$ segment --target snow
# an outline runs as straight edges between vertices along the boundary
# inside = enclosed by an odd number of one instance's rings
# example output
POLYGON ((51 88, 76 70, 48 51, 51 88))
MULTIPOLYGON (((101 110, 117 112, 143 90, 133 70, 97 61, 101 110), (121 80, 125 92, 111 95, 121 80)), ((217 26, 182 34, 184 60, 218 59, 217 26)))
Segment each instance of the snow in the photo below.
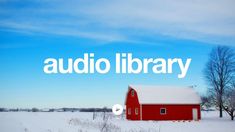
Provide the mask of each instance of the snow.
MULTIPOLYGON (((102 116, 102 113, 97 114, 97 116, 95 120, 92 119, 94 113, 76 112, 0 112, 0 131, 3 132, 87 132, 100 132, 104 123, 102 116)), ((228 115, 224 113, 224 117, 219 119, 218 115, 218 111, 211 111, 209 112, 202 112, 202 120, 198 121, 145 121, 129 121, 124 118, 126 117, 115 117, 112 113, 108 113, 109 120, 108 118, 106 125, 108 132, 235 132, 235 121, 231 121, 228 115)))
POLYGON ((200 104, 201 100, 200 101, 200 97, 193 88, 189 87, 184 87, 166 86, 153 86, 135 85, 130 85, 129 87, 135 90, 137 93, 140 104, 200 104))

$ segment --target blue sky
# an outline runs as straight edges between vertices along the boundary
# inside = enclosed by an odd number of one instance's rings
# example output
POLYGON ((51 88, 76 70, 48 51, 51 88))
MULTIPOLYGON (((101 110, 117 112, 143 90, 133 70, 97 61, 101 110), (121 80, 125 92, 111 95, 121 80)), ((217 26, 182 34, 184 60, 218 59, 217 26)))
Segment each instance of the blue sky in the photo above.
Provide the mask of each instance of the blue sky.
POLYGON ((69 2, 58 0, 60 1, 38 0, 33 1, 7 0, 1 0, 0 3, 0 72, 0 107, 24 107, 28 108, 35 107, 96 107, 111 106, 116 103, 123 104, 128 85, 129 84, 164 85, 176 85, 184 86, 197 85, 196 90, 202 94, 206 92, 206 87, 203 77, 202 70, 207 60, 208 54, 213 47, 217 45, 222 45, 235 46, 235 17, 233 5, 235 4, 234 0, 223 0, 193 1, 183 0, 179 1, 157 0, 143 1, 139 0, 135 1, 134 0, 126 1, 122 0, 104 1, 73 1, 69 2), (146 74, 131 75, 123 74, 115 74, 112 68, 109 73, 104 75, 96 74, 79 75, 74 73, 65 75, 60 74, 48 75, 43 72, 43 61, 47 58, 51 57, 56 58, 74 58, 82 57, 84 53, 90 53, 93 52, 97 58, 102 57, 108 58, 112 63, 117 52, 128 52, 132 53, 134 57, 143 58, 173 58, 177 57, 182 59, 191 58, 193 59, 186 77, 183 79, 177 79, 177 67, 173 74, 163 75, 157 75, 152 73, 146 74))

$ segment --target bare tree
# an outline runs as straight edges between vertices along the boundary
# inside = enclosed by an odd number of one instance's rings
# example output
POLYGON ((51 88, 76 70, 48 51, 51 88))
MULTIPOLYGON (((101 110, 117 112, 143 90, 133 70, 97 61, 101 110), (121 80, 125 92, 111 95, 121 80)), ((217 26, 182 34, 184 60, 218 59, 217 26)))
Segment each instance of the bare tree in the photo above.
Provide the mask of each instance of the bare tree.
POLYGON ((39 109, 37 108, 32 108, 32 112, 39 112, 39 109))
POLYGON ((223 117, 223 112, 222 114, 223 108, 224 98, 225 92, 231 82, 234 75, 235 69, 235 55, 233 49, 229 47, 225 46, 218 46, 211 51, 209 58, 209 60, 204 70, 205 79, 207 80, 209 87, 209 91, 210 95, 212 95, 216 104, 219 108, 220 113, 219 116, 219 117, 223 117))
POLYGON ((224 110, 230 115, 232 121, 233 119, 234 121, 235 113, 235 82, 231 85, 231 89, 229 90, 228 91, 226 94, 225 102, 223 106, 224 110))
POLYGON ((214 99, 210 96, 206 95, 202 96, 201 97, 201 102, 202 100, 201 105, 201 106, 203 110, 207 110, 213 106, 214 106, 214 103, 212 99, 214 99))

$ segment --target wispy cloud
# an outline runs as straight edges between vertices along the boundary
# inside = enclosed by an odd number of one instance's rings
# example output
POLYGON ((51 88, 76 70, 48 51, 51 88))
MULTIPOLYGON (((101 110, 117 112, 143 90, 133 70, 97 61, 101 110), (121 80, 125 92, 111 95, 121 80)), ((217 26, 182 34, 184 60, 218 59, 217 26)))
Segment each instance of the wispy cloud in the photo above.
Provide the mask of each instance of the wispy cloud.
POLYGON ((210 0, 206 1, 192 0, 182 0, 178 1, 162 0, 149 0, 151 1, 136 0, 124 1, 126 0, 100 1, 74 1, 70 2, 62 1, 54 1, 42 0, 44 1, 24 2, 19 1, 11 2, 1 2, 0 14, 1 18, 0 25, 2 29, 11 29, 23 31, 36 32, 63 35, 75 36, 108 41, 138 41, 138 36, 144 36, 148 35, 153 36, 159 35, 168 36, 179 39, 188 39, 210 43, 217 44, 224 44, 235 45, 235 15, 234 0, 210 0))

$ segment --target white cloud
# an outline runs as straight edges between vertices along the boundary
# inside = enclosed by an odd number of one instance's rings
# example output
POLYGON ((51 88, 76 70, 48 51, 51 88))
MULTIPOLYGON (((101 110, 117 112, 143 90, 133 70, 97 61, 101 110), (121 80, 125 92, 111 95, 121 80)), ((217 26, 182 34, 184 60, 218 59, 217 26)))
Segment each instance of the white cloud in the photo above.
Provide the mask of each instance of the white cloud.
POLYGON ((139 36, 143 36, 147 34, 152 36, 157 35, 169 36, 174 38, 183 39, 190 39, 205 42, 219 44, 226 44, 235 45, 235 15, 234 0, 209 0, 205 1, 195 0, 181 0, 177 1, 165 0, 150 0, 146 1, 142 0, 132 0, 128 1, 124 0, 102 1, 74 1, 70 2, 62 1, 56 3, 44 0, 46 1, 38 1, 40 6, 36 8, 29 6, 25 8, 16 8, 4 10, 5 9, 0 10, 0 13, 4 15, 9 14, 15 14, 11 17, 4 20, 4 25, 0 24, 5 28, 13 28, 23 30, 37 31, 56 34, 78 36, 82 37, 112 41, 127 41, 134 38, 135 35, 139 36), (7 24, 7 22, 15 24, 7 24))

